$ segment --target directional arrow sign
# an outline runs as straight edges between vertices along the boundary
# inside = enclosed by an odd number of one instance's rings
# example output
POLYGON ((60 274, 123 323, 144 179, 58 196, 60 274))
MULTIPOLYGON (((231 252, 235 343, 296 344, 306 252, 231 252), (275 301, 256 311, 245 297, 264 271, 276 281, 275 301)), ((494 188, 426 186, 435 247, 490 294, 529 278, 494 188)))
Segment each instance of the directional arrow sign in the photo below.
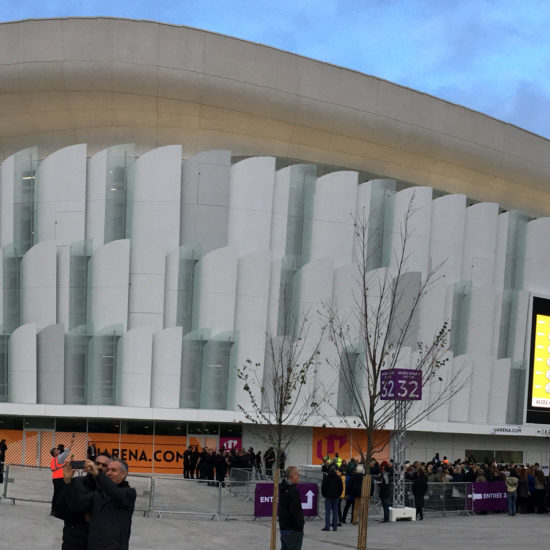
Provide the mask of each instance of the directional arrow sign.
POLYGON ((308 490, 306 494, 307 499, 305 503, 302 500, 301 505, 303 510, 312 510, 313 508, 313 502, 314 494, 312 490, 308 490))
MULTIPOLYGON (((255 517, 267 517, 271 516, 272 511, 273 483, 257 483, 255 488, 254 511, 255 517)), ((318 502, 318 486, 314 483, 298 483, 297 488, 300 495, 301 504, 304 516, 317 516, 318 502)))

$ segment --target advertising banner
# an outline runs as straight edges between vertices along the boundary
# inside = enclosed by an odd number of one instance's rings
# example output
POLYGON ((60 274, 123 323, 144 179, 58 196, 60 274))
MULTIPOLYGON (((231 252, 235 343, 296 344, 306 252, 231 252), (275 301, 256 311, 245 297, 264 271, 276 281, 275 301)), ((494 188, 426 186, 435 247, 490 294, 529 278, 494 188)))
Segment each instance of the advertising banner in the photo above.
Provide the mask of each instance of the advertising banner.
POLYGON ((227 437, 219 436, 219 447, 223 449, 228 450, 234 449, 237 450, 242 449, 242 437, 227 437))
MULTIPOLYGON (((329 428, 313 427, 313 434, 311 464, 322 464, 323 458, 328 455, 333 459, 336 452, 341 458, 347 460, 351 457, 359 457, 361 453, 365 453, 367 446, 366 430, 362 429, 334 428, 329 428)), ((385 430, 378 430, 373 435, 373 441, 374 457, 379 461, 389 460, 389 448, 390 432, 385 430)))
MULTIPOLYGON (((254 513, 254 517, 270 517, 272 514, 273 488, 273 483, 258 483, 255 488, 254 513)), ((297 487, 300 494, 302 508, 304 516, 312 516, 314 517, 318 515, 318 486, 314 483, 298 483, 297 487)))
POLYGON ((473 510, 476 512, 481 511, 486 511, 507 510, 506 484, 502 481, 498 482, 476 482, 472 483, 473 510))

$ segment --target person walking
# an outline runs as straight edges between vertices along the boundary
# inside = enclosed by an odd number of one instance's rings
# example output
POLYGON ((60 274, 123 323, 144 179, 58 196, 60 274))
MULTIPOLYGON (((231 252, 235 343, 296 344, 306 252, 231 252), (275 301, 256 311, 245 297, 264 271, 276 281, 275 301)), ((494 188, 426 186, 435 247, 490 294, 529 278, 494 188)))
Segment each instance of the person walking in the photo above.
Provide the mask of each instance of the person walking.
POLYGON ((338 511, 338 501, 341 495, 343 488, 342 481, 338 475, 336 466, 333 464, 330 468, 328 474, 323 477, 321 488, 321 493, 325 500, 325 525, 322 531, 330 531, 330 527, 332 526, 333 531, 337 531, 337 526, 339 522, 338 511))
POLYGON ((424 498, 428 488, 427 479, 424 469, 421 466, 416 473, 412 483, 412 492, 414 496, 416 511, 416 520, 423 520, 424 498))
POLYGON ((388 463, 384 461, 380 467, 380 483, 379 494, 383 510, 383 520, 380 521, 383 523, 389 522, 389 513, 390 491, 390 483, 389 468, 388 463))
POLYGON ((279 522, 281 545, 281 550, 301 550, 303 541, 304 517, 302 508, 300 495, 296 486, 299 481, 299 472, 297 466, 289 466, 286 470, 286 477, 281 483, 279 487, 279 522))

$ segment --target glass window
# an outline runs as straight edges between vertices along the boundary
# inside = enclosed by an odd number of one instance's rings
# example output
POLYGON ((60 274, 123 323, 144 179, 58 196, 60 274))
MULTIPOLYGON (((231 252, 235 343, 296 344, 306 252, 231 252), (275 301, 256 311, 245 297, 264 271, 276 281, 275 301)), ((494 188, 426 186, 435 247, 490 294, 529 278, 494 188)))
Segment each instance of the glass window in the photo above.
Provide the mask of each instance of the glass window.
POLYGON ((55 428, 57 432, 72 432, 85 433, 87 430, 87 422, 86 418, 56 418, 55 428))
POLYGON ((242 424, 220 424, 220 437, 242 437, 242 424))
POLYGON ((121 420, 121 434, 142 434, 153 435, 153 420, 121 420))
POLYGON ((55 418, 51 417, 39 417, 26 416, 24 419, 24 425, 25 429, 55 429, 55 418))
POLYGON ((23 427, 23 421, 22 417, 16 416, 0 416, 0 430, 21 430, 23 427))
POLYGON ((496 450, 495 453, 495 458, 498 463, 507 464, 511 463, 522 464, 523 462, 523 451, 510 451, 502 450, 504 451, 496 450))
POLYGON ((204 434, 217 435, 219 431, 219 425, 212 423, 188 423, 188 434, 204 434))
POLYGON ((154 424, 155 428, 155 435, 178 436, 183 436, 187 435, 187 423, 183 422, 156 421, 154 424))
POLYGON ((88 433, 120 433, 120 419, 88 419, 88 433))

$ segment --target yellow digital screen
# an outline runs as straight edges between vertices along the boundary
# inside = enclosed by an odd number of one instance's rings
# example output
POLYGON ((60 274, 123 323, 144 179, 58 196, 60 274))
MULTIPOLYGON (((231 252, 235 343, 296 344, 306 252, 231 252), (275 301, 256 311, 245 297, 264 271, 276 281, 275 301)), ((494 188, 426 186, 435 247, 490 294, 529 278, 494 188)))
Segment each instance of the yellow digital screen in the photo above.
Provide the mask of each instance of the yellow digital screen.
POLYGON ((550 316, 537 314, 536 317, 536 323, 534 349, 534 356, 533 371, 531 393, 531 406, 550 408, 550 316))

